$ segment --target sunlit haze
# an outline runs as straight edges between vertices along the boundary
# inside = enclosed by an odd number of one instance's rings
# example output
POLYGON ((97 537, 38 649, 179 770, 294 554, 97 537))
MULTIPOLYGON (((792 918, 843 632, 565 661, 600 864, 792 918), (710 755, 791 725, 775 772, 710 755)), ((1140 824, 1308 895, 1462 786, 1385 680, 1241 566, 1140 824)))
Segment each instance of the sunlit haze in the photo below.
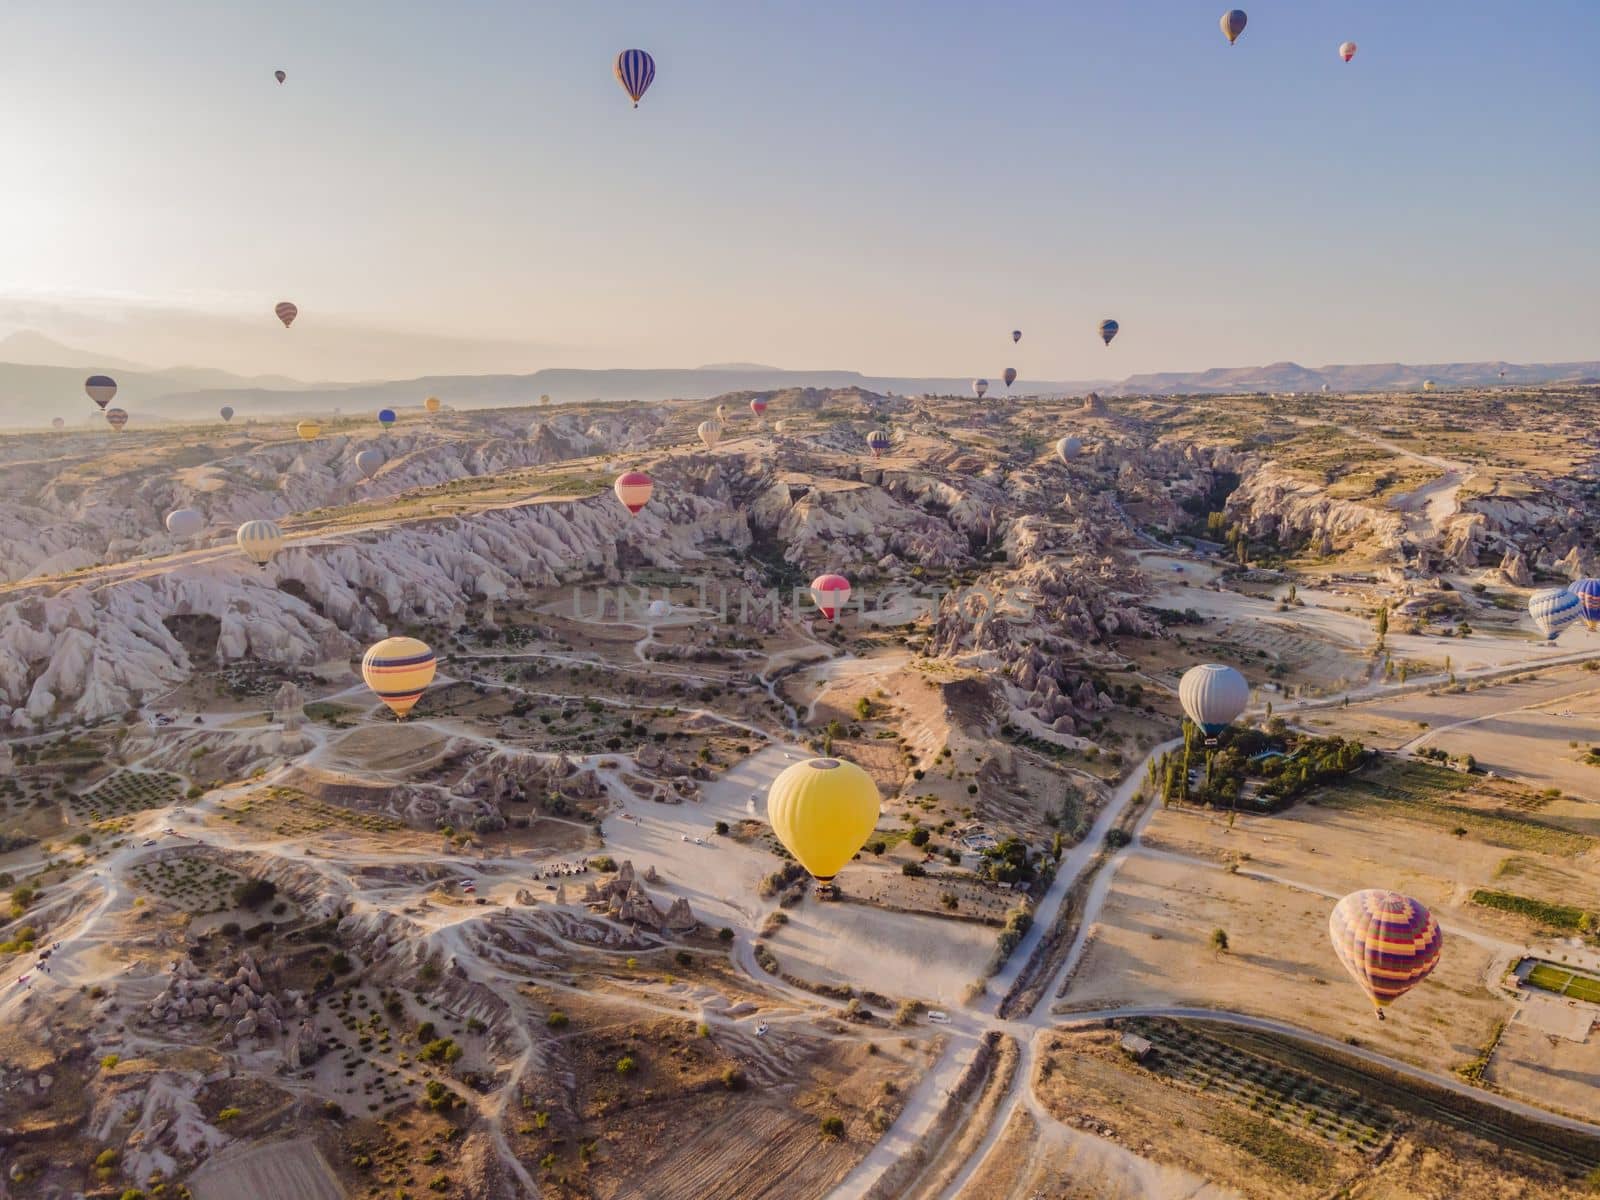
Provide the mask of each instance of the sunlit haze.
POLYGON ((732 360, 891 374, 996 374, 1011 358, 1026 378, 1092 378, 1246 363, 1578 359, 1596 356, 1600 97, 1600 7, 1590 2, 1256 3, 1238 46, 1225 44, 1210 8, 1179 0, 1127 4, 813 3, 250 3, 84 1, 9 7, 0 136, 7 164, 0 252, 0 336, 23 328, 132 362, 353 380, 432 371, 529 371, 544 367, 688 366, 732 360), (660 74, 636 111, 611 77, 612 56, 627 45, 650 48, 660 74), (1101 316, 1121 319, 1123 336, 1107 351, 1093 334, 1101 316), (270 315, 284 297, 304 314, 289 336, 270 315), (1362 46, 1348 66, 1335 53, 1347 36, 1362 46), (1028 334, 1013 356, 1003 336, 1016 325, 1028 334))

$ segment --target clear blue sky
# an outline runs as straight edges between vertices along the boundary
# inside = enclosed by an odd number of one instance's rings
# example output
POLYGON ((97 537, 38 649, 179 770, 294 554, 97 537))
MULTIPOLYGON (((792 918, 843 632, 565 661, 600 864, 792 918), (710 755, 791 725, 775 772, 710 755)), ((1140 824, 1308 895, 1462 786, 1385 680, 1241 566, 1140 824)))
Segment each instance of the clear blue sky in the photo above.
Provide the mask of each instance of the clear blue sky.
MULTIPOLYGON (((1600 358, 1600 2, 1487 3, 1482 0, 1257 0, 1238 46, 1227 46, 1210 0, 1102 0, 1098 3, 463 0, 455 4, 330 0, 67 0, 9 7, 0 21, 0 141, 7 165, 0 230, 0 295, 165 306, 239 315, 250 336, 212 336, 188 361, 248 367, 274 300, 296 299, 307 346, 335 356, 340 328, 495 342, 506 367, 688 365, 729 359, 907 374, 997 374, 1009 362, 1027 378, 1075 378, 1248 363, 1600 358), (610 74, 617 49, 649 48, 659 65, 655 85, 635 112, 610 74), (1109 351, 1093 335, 1101 316, 1117 316, 1124 332, 1109 351), (1335 52, 1347 37, 1361 46, 1348 67, 1335 52)), ((361 362, 323 371, 384 374, 384 338, 364 338, 361 362)))

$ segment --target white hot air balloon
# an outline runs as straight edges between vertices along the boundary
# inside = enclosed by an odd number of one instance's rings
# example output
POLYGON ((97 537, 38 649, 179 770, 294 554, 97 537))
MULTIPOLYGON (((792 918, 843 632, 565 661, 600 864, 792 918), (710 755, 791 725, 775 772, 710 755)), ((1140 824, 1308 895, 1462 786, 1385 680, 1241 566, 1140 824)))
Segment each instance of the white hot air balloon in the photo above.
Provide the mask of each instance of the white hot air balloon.
POLYGON ((284 540, 280 530, 273 522, 265 520, 251 520, 240 526, 236 535, 237 543, 243 552, 260 566, 264 567, 281 546, 284 540))
POLYGON ((182 539, 193 538, 203 531, 206 525, 206 519, 202 513, 192 508, 180 508, 169 513, 165 519, 166 530, 173 536, 182 539))
POLYGON ((657 599, 650 602, 647 611, 649 616, 653 619, 660 619, 670 615, 672 608, 671 603, 663 599, 657 599))
POLYGON ((698 435, 708 450, 714 450, 722 438, 723 432, 723 425, 719 420, 711 419, 699 423, 697 430, 698 435))
POLYGON ((1081 455, 1082 449, 1082 442, 1075 436, 1067 436, 1060 439, 1056 446, 1057 454, 1063 463, 1069 463, 1081 455))
POLYGON ((1204 733, 1206 746, 1215 746, 1222 731, 1242 714, 1249 702, 1249 686, 1242 674, 1232 667, 1218 664, 1204 664, 1193 667, 1182 676, 1179 687, 1180 702, 1186 714, 1204 733))
POLYGON ((364 477, 370 480, 375 476, 385 463, 385 458, 379 450, 372 448, 362 450, 356 456, 355 461, 356 465, 364 477))

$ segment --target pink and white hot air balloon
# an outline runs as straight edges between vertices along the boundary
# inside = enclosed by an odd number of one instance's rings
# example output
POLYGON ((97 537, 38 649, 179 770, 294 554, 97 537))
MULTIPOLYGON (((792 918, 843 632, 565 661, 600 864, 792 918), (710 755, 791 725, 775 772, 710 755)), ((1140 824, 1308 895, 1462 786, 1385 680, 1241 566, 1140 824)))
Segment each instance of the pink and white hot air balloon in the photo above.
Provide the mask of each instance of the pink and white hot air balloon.
POLYGON ((759 397, 755 397, 750 402, 750 409, 758 420, 762 418, 768 406, 768 400, 759 397))
POLYGON ((614 483, 614 493, 631 514, 637 515, 649 501, 653 492, 653 481, 648 475, 638 471, 628 471, 619 476, 614 483))
POLYGON ((1351 62, 1357 51, 1357 44, 1352 41, 1346 41, 1340 46, 1339 51, 1340 56, 1344 62, 1351 62))
POLYGON ((819 610, 826 620, 834 621, 846 605, 851 594, 851 585, 844 576, 832 572, 819 576, 813 580, 810 586, 811 595, 819 610))

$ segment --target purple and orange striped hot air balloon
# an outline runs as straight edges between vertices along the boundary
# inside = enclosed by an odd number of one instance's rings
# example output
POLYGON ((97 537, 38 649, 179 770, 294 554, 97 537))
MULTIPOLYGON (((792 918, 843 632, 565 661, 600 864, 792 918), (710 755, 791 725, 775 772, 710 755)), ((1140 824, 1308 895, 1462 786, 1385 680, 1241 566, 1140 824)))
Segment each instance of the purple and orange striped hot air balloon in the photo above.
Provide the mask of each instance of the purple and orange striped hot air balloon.
POLYGON ((404 719, 432 681, 436 672, 437 659, 430 647, 420 640, 405 636, 394 636, 377 643, 368 650, 362 659, 362 675, 368 686, 399 719, 404 719))
POLYGON ((1384 1019, 1384 1008, 1426 978, 1438 964, 1443 944, 1443 932, 1430 912, 1421 902, 1388 889, 1369 889, 1347 895, 1336 905, 1329 918, 1329 935, 1341 963, 1373 1001, 1379 1020, 1384 1019))

